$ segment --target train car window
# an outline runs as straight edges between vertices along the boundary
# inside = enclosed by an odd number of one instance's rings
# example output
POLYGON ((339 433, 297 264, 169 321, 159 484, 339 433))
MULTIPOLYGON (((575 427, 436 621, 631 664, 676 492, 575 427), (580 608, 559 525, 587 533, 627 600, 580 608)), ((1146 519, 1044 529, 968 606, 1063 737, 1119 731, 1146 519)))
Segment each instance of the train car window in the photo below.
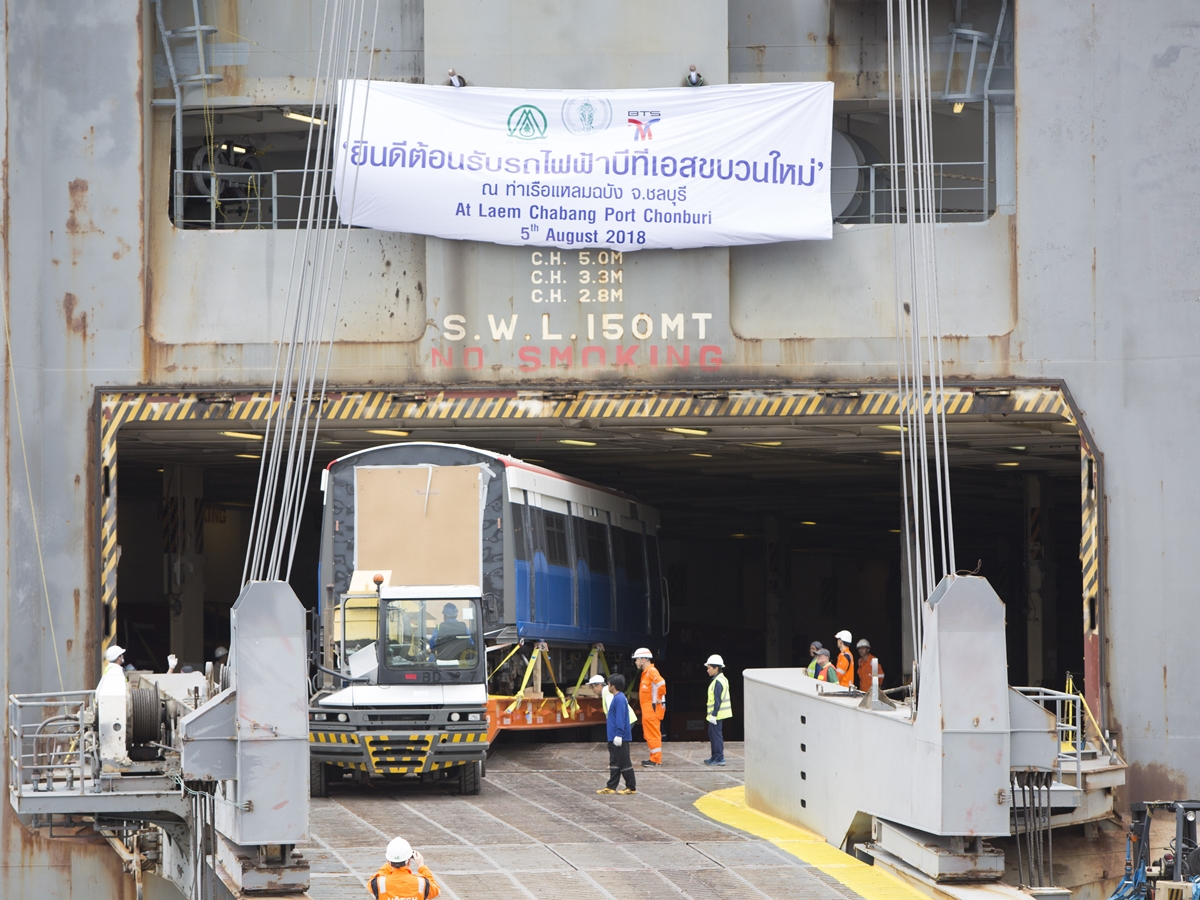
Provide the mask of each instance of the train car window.
POLYGON ((609 574, 609 563, 606 532, 606 527, 603 523, 587 521, 586 526, 586 559, 591 572, 597 574, 609 574))
POLYGON ((570 566, 568 546, 567 524, 565 515, 543 511, 543 517, 545 532, 545 544, 547 564, 557 566, 570 566))
POLYGON ((631 583, 644 585, 646 581, 646 574, 643 535, 622 529, 620 532, 623 538, 626 576, 631 583))
POLYGON ((512 503, 511 508, 511 525, 513 536, 513 543, 515 559, 528 562, 529 558, 528 547, 526 537, 526 524, 525 519, 526 507, 522 504, 512 503))

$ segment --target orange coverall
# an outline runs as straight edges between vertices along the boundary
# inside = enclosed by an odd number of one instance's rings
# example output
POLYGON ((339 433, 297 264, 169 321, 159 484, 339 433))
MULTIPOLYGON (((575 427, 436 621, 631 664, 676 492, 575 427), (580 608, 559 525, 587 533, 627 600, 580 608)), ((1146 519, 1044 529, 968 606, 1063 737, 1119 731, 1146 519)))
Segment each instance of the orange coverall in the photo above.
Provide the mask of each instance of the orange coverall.
POLYGON ((650 761, 661 764, 662 747, 661 722, 665 715, 666 685, 665 681, 655 666, 651 664, 642 671, 639 688, 639 703, 641 711, 643 734, 648 746, 650 761))
POLYGON ((848 649, 839 651, 836 666, 839 684, 844 687, 853 687, 855 676, 855 664, 851 653, 848 649))
MULTIPOLYGON (((862 692, 867 693, 870 691, 872 684, 871 664, 872 660, 877 659, 870 652, 858 660, 858 675, 859 687, 862 692)), ((878 668, 878 674, 881 679, 881 686, 884 673, 881 664, 878 668)))
POLYGON ((440 890, 428 866, 420 866, 417 875, 412 874, 407 866, 395 867, 390 862, 385 864, 368 883, 369 890, 379 900, 430 900, 439 896, 440 890))

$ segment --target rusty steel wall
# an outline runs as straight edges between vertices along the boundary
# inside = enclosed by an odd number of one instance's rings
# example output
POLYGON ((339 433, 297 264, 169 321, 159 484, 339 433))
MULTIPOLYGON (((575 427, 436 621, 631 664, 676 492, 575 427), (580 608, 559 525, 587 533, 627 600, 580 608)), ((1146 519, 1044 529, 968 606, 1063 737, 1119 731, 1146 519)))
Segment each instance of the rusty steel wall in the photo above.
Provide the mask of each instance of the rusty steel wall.
MULTIPOLYGON (((1200 667, 1188 638, 1200 632, 1200 607, 1189 563, 1200 537, 1200 476, 1190 461, 1200 380, 1194 341, 1200 330, 1199 76, 1193 3, 1051 4, 1017 1, 1016 208, 982 223, 938 226, 947 375, 963 379, 1064 380, 1089 431, 1081 459, 1082 499, 1097 538, 1083 548, 1086 583, 1105 586, 1085 612, 1092 657, 1103 661, 1103 704, 1131 763, 1130 798, 1175 797, 1200 792, 1200 709, 1190 698, 1200 667)), ((122 386, 180 391, 267 383, 293 232, 183 233, 168 222, 171 112, 150 102, 167 96, 152 9, 147 3, 12 0, 3 21, 5 281, 16 377, 5 376, 5 615, 0 623, 6 692, 58 689, 93 685, 105 623, 98 593, 114 548, 98 546, 104 484, 98 393, 122 386), (44 592, 20 447, 23 431, 45 563, 44 592)), ((838 226, 833 242, 590 259, 361 231, 351 236, 352 291, 332 369, 337 387, 486 383, 513 390, 567 384, 763 386, 821 382, 887 383, 894 374, 891 233, 886 226, 838 226), (592 284, 601 269, 621 272, 623 327, 642 313, 655 325, 652 335, 605 344, 605 366, 588 372, 553 318, 544 324, 533 293, 541 284, 592 284), (516 343, 539 350, 536 369, 488 331, 488 316, 521 316, 516 343), (687 329, 680 344, 662 320, 682 313, 687 329)), ((658 86, 696 61, 714 83, 830 78, 840 101, 871 105, 880 91, 879 3, 834 0, 557 4, 407 2, 383 5, 376 72, 386 78, 439 81, 448 64, 498 85, 584 87, 601 82, 658 86), (588 67, 562 48, 574 42, 588 48, 588 67)), ((205 17, 220 27, 213 104, 236 107, 297 104, 309 97, 322 0, 205 0, 205 17)), ((121 897, 132 889, 107 847, 47 841, 20 828, 5 803, 0 814, 0 896, 121 897)), ((191 3, 165 0, 169 26, 185 24, 191 3)), ((999 4, 973 0, 967 5, 986 24, 999 4)))

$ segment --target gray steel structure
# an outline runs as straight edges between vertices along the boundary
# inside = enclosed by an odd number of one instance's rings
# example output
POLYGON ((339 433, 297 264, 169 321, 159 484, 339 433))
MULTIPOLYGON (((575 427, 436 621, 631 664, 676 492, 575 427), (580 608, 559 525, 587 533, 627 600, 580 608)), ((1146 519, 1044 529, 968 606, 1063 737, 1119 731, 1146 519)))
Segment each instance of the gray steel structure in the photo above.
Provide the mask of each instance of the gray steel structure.
MULTIPOLYGON (((1200 790, 1200 707, 1188 700, 1197 672, 1189 637, 1200 629, 1189 557, 1200 536, 1193 507, 1200 478, 1188 452, 1195 437, 1200 215, 1196 194, 1200 99, 1194 5, 1188 2, 1067 4, 1020 1, 1008 6, 1015 105, 1000 105, 994 122, 995 212, 986 222, 939 225, 947 374, 950 379, 1063 380, 1103 456, 1104 588, 1097 607, 1106 718, 1129 762, 1129 798, 1188 796, 1200 790)), ((292 239, 287 232, 176 230, 169 203, 173 92, 149 3, 25 1, 5 4, 3 52, 4 293, 13 339, 5 383, 4 499, 5 611, 0 639, 5 694, 92 687, 98 674, 101 639, 99 507, 108 484, 97 458, 97 390, 132 386, 162 391, 268 385, 292 239), (41 537, 46 590, 32 526, 26 463, 41 537)), ((543 5, 404 0, 381 8, 375 76, 435 81, 452 65, 478 85, 574 88, 677 85, 694 62, 709 82, 832 79, 840 109, 878 115, 882 83, 882 3, 805 0, 783 5, 757 0, 543 5)), ((655 372, 645 366, 599 373, 608 382, 704 381, 721 385, 889 381, 896 370, 888 225, 839 225, 833 242, 625 256, 650 311, 711 311, 710 332, 726 363, 719 371, 655 372)), ((596 373, 523 373, 509 368, 449 371, 429 365, 446 312, 486 312, 527 297, 534 261, 527 252, 360 231, 352 234, 351 272, 331 380, 341 386, 489 381, 572 385, 596 373)), ((209 1, 199 4, 216 31, 211 67, 224 78, 208 91, 213 107, 280 107, 307 103, 322 3, 209 1)), ((5 803, 0 821, 0 894, 13 897, 126 896, 133 888, 114 853, 99 841, 58 842, 23 828, 5 803)), ((953 3, 934 3, 935 87, 953 3)), ((192 24, 191 3, 163 0, 168 29, 192 24)), ((999 2, 970 2, 976 26, 994 31, 999 2)), ((200 110, 205 92, 194 85, 183 92, 186 109, 200 110)))

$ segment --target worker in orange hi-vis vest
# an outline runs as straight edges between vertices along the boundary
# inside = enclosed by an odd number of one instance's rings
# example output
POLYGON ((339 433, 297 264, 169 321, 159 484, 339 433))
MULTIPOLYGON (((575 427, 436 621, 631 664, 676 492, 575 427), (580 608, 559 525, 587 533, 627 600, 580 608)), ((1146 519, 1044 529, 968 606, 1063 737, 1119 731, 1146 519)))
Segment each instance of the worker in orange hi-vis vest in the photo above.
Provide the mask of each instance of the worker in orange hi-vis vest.
POLYGON ((847 630, 842 630, 835 635, 837 640, 838 652, 835 664, 839 684, 844 687, 854 688, 855 680, 855 664, 853 654, 850 645, 852 641, 852 634, 847 630))
MULTIPOLYGON (((872 662, 878 659, 871 653, 871 645, 867 639, 863 638, 857 642, 856 646, 859 656, 857 667, 859 689, 864 693, 869 693, 872 687, 872 662)), ((881 686, 884 673, 881 665, 876 665, 881 686)))
POLYGON ((639 701, 642 715, 643 735, 649 748, 649 759, 642 761, 641 765, 645 767, 657 767, 662 765, 662 746, 661 723, 665 715, 666 691, 665 681, 653 663, 651 651, 646 648, 638 648, 633 655, 634 661, 641 673, 639 692, 639 701))
POLYGON ((386 863, 368 882, 368 889, 377 900, 430 900, 439 896, 440 890, 430 869, 425 865, 422 854, 412 848, 408 841, 401 837, 397 837, 389 843, 385 853, 386 863))

